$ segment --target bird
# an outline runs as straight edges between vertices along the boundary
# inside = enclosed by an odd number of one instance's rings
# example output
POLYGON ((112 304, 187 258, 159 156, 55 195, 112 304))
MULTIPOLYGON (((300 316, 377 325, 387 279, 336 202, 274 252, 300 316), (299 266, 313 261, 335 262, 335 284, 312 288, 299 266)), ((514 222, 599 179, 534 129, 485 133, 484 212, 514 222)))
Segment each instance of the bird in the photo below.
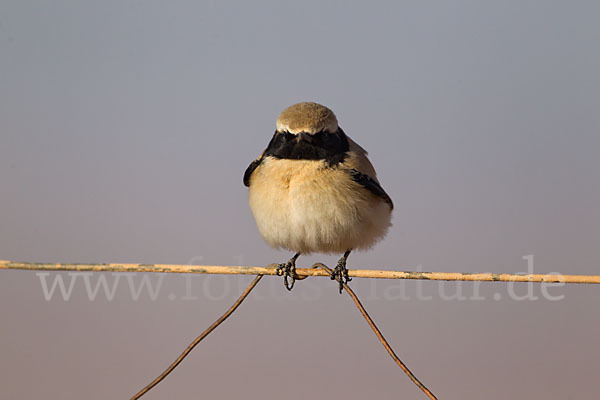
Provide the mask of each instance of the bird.
POLYGON ((251 162, 243 175, 243 183, 248 189, 248 202, 259 232, 266 243, 273 248, 291 251, 295 254, 287 262, 278 264, 276 274, 284 277, 284 286, 291 291, 296 279, 296 261, 299 256, 313 253, 334 254, 343 254, 331 274, 331 279, 338 281, 340 294, 344 284, 351 280, 346 267, 347 258, 353 250, 368 250, 386 235, 391 225, 393 202, 380 184, 373 166, 367 156, 367 151, 355 142, 342 130, 333 111, 325 106, 314 102, 302 102, 290 106, 282 111, 276 121, 276 129, 266 148, 258 158, 251 162))

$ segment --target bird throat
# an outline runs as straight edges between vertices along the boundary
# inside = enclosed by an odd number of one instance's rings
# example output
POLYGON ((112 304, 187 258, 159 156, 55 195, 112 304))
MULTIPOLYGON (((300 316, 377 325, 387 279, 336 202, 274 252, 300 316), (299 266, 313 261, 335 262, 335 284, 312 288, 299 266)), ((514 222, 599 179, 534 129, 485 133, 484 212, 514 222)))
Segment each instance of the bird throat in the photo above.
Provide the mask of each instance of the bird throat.
POLYGON ((344 161, 346 153, 349 149, 349 145, 348 140, 344 132, 339 128, 335 134, 320 132, 310 136, 310 140, 301 139, 296 135, 285 132, 275 132, 275 133, 263 155, 282 159, 305 160, 323 160, 327 162, 330 167, 344 161))

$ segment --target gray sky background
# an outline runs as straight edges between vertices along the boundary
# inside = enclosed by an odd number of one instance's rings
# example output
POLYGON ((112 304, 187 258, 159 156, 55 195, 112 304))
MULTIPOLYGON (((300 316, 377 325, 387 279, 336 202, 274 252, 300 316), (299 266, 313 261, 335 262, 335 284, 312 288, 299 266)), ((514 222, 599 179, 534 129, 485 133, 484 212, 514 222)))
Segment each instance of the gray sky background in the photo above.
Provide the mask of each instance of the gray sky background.
MULTIPOLYGON (((269 249, 260 238, 248 207, 242 172, 270 140, 278 112, 295 102, 313 100, 332 107, 345 131, 369 151, 383 185, 395 202, 394 225, 385 241, 369 252, 352 254, 348 267, 469 272, 526 272, 528 255, 533 255, 535 273, 597 274, 600 263, 600 112, 600 3, 591 1, 403 2, 370 4, 354 2, 284 2, 4 1, 0 5, 0 259, 57 262, 118 262, 264 265, 287 260, 290 254, 269 249)), ((352 285, 401 358, 440 399, 556 399, 595 398, 600 359, 600 288, 581 285, 547 289, 559 301, 545 299, 539 285, 531 290, 540 299, 517 301, 510 293, 527 294, 527 285, 352 281, 352 285), (445 300, 443 296, 459 293, 472 298, 477 287, 483 300, 445 300)), ((81 276, 67 302, 57 294, 46 302, 39 277, 30 272, 0 271, 0 399, 126 399, 155 377, 238 296, 251 277, 193 277, 187 282, 196 300, 187 300, 184 276, 165 276, 155 302, 145 291, 135 302, 123 276, 111 302, 101 293, 90 302, 81 276)), ((196 349, 176 371, 144 398, 347 398, 425 398, 388 357, 346 295, 338 296, 335 283, 327 279, 307 279, 287 294, 279 278, 266 277, 237 313, 196 349)), ((301 267, 320 260, 333 265, 337 256, 301 257, 301 267)), ((139 286, 143 274, 129 278, 139 286)))

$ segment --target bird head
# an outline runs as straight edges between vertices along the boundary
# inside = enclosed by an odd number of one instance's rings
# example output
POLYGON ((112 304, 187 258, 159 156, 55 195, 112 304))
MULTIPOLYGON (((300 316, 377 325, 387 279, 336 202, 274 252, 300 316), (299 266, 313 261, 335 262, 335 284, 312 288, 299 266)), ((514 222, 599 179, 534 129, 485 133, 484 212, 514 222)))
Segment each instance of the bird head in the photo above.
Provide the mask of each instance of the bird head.
POLYGON ((282 111, 277 120, 275 134, 265 154, 281 158, 300 159, 330 159, 335 156, 340 157, 348 150, 348 141, 343 131, 339 128, 337 119, 333 111, 322 105, 312 102, 301 102, 293 105, 282 111))
POLYGON ((320 132, 324 132, 332 134, 336 132, 338 128, 338 123, 335 115, 332 110, 322 105, 312 102, 302 102, 293 105, 282 111, 278 118, 276 123, 277 131, 281 133, 286 132, 293 134, 299 134, 303 133, 307 135, 313 135, 320 132))

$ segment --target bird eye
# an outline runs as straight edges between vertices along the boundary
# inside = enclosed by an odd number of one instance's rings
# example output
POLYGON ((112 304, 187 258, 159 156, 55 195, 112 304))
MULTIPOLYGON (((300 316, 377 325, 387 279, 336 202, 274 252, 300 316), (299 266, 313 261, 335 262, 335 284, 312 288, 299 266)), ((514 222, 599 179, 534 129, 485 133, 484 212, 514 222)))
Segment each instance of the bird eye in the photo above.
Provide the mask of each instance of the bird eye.
POLYGON ((293 139, 295 135, 287 131, 282 131, 284 132, 280 132, 279 134, 284 140, 288 141, 293 139))

